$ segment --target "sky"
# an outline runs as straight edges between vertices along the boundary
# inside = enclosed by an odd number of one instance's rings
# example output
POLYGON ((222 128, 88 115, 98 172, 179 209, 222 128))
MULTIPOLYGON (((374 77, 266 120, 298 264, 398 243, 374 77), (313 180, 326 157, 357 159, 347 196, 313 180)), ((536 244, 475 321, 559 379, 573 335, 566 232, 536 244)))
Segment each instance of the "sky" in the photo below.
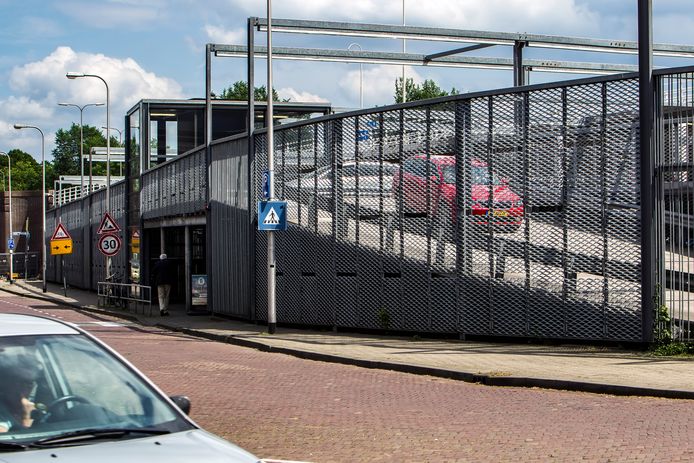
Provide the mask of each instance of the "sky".
MULTIPOLYGON (((65 79, 66 72, 82 72, 100 75, 109 86, 111 127, 122 130, 125 113, 142 98, 203 98, 205 90, 205 47, 206 43, 246 45, 246 23, 249 16, 266 17, 267 0, 0 0, 0 152, 19 148, 41 160, 41 139, 36 130, 14 130, 13 123, 39 126, 45 135, 45 157, 51 161, 56 131, 79 122, 79 109, 57 103, 88 104, 106 102, 105 84, 96 78, 65 79)), ((635 41, 637 34, 637 0, 563 0, 541 1, 517 0, 273 0, 272 18, 337 21, 402 25, 404 7, 406 25, 506 32, 519 32, 635 41)), ((393 103, 394 82, 403 73, 400 66, 362 65, 341 63, 319 63, 273 60, 273 85, 281 97, 297 102, 327 101, 339 108, 359 108, 360 74, 363 85, 364 108, 393 103)), ((407 76, 420 83, 431 78, 444 90, 455 88, 463 92, 511 87, 513 75, 508 71, 419 67, 407 67, 407 76)), ((690 0, 653 0, 653 33, 655 42, 694 45, 694 3, 690 0)), ((364 50, 396 52, 402 50, 402 41, 391 39, 348 38, 274 33, 273 46, 345 49, 355 42, 364 50)), ((636 56, 593 54, 529 48, 524 55, 530 58, 637 64, 636 56)), ((218 93, 246 75, 246 61, 239 58, 212 58, 212 90, 218 93)), ((430 53, 458 48, 460 44, 407 41, 407 52, 430 53)), ((106 107, 86 107, 83 123, 99 127, 106 126, 106 107)), ((530 79, 531 84, 586 76, 533 72, 530 79)), ((477 52, 474 56, 513 57, 510 47, 496 47, 477 52)), ((694 65, 693 59, 655 58, 655 66, 694 65)), ((265 84, 265 60, 256 61, 256 85, 265 84)), ((265 33, 256 32, 257 45, 265 44, 265 33)))

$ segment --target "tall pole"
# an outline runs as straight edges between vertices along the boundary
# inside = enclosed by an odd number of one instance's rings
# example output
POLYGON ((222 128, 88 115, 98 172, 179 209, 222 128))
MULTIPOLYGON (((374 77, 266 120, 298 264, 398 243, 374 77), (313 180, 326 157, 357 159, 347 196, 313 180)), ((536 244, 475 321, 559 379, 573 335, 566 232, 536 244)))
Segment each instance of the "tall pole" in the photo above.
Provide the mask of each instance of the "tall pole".
MULTIPOLYGON (((81 188, 80 197, 84 196, 84 176, 83 135, 83 112, 87 107, 92 106, 103 106, 103 103, 94 103, 86 104, 81 106, 76 104, 68 103, 58 103, 59 106, 70 106, 79 109, 80 113, 80 166, 81 188)), ((88 192, 91 193, 92 189, 92 171, 91 152, 90 154, 89 173, 88 192)))
MULTIPOLYGON (((359 87, 360 103, 360 109, 364 108, 363 107, 363 64, 361 63, 359 64, 360 74, 360 83, 359 87)), ((351 50, 352 47, 355 46, 359 47, 360 52, 361 51, 363 50, 361 46, 357 43, 352 43, 348 46, 348 50, 351 50)))
MULTIPOLYGON (((273 98, 272 63, 272 35, 271 31, 272 5, 272 0, 267 0, 267 18, 268 22, 267 33, 267 111, 266 120, 268 141, 267 146, 268 171, 269 175, 268 187, 270 200, 274 200, 274 134, 273 121, 274 117, 273 98)), ((276 331, 276 314, 275 281, 276 273, 275 269, 276 265, 275 256, 275 232, 271 230, 268 233, 268 269, 267 273, 268 283, 268 333, 273 335, 276 331)))
MULTIPOLYGON (((111 127, 111 130, 114 130, 118 132, 119 136, 119 144, 123 145, 122 144, 122 132, 120 129, 113 127, 111 127)), ((107 129, 107 127, 106 126, 102 126, 102 129, 107 129)))
POLYGON ((640 139, 641 229, 642 313, 642 342, 653 342, 654 312, 655 274, 656 268, 653 238, 654 234, 654 184, 653 140, 654 122, 653 99, 654 93, 652 59, 652 0, 638 0, 638 35, 639 57, 639 103, 640 139))
MULTIPOLYGON (((7 156, 8 162, 8 173, 9 195, 9 235, 10 239, 13 239, 12 197, 12 190, 11 167, 11 160, 10 155, 4 152, 0 152, 0 156, 1 155, 7 156)), ((13 252, 14 250, 13 247, 8 250, 10 256, 9 263, 9 281, 11 285, 13 282, 13 252)))
MULTIPOLYGON (((122 145, 122 132, 120 129, 113 127, 111 127, 111 129, 117 131, 119 135, 119 145, 123 146, 122 145)), ((123 162, 119 162, 119 175, 122 176, 123 162)), ((106 126, 102 126, 102 129, 107 129, 107 127, 106 126)))
MULTIPOLYGON (((85 77, 93 77, 102 81, 106 88, 106 127, 107 149, 107 158, 106 162, 107 172, 106 203, 106 212, 110 213, 111 209, 110 194, 110 125, 110 94, 108 84, 105 79, 98 75, 74 72, 68 72, 65 76, 69 79, 73 79, 85 77)), ((111 258, 107 256, 106 259, 106 279, 110 280, 110 268, 111 258)), ((91 154, 90 156, 90 173, 91 171, 91 154)))
MULTIPOLYGON (((406 77, 406 71, 404 63, 402 66, 402 82, 403 88, 402 86, 403 103, 407 101, 406 77)), ((402 25, 405 26, 405 0, 402 0, 402 25)), ((403 56, 406 52, 406 39, 403 38, 402 48, 403 56)))
POLYGON ((23 124, 14 124, 14 129, 22 129, 31 128, 37 130, 41 135, 41 148, 42 170, 42 290, 45 294, 47 290, 46 273, 46 196, 46 177, 45 154, 45 138, 44 134, 40 128, 35 126, 23 124))

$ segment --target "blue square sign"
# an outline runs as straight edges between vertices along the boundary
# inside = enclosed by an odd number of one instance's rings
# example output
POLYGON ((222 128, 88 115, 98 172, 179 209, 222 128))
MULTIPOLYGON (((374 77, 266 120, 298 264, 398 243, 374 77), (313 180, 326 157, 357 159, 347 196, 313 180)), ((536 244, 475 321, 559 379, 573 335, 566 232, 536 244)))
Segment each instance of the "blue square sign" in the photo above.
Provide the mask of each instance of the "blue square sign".
POLYGON ((287 205, 287 201, 258 201, 258 230, 263 231, 279 230, 283 231, 287 229, 287 222, 286 217, 287 205))
POLYGON ((8 239, 8 248, 9 250, 13 250, 15 246, 15 243, 13 238, 9 238, 11 239, 8 239))

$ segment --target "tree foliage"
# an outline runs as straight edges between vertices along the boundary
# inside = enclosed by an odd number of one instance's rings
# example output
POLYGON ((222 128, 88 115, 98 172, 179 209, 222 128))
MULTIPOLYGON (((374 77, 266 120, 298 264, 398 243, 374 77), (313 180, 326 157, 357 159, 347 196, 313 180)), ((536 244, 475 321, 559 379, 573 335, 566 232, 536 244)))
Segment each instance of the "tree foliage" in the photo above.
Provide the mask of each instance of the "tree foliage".
MULTIPOLYGON (((459 94, 458 90, 454 87, 448 92, 442 89, 432 80, 427 79, 420 85, 414 83, 413 79, 409 78, 406 81, 406 93, 407 101, 416 101, 426 99, 459 94)), ((402 85, 403 79, 401 77, 395 80, 395 93, 394 98, 396 103, 402 102, 402 85)))
MULTIPOLYGON (((30 154, 18 149, 13 149, 8 152, 11 159, 12 175, 12 191, 33 190, 41 190, 42 186, 42 170, 41 163, 35 159, 30 154)), ((0 185, 3 191, 9 190, 8 179, 8 168, 6 159, 3 155, 0 159, 0 175, 2 178, 0 185)), ((52 186, 53 174, 53 167, 51 163, 47 161, 46 166, 46 177, 47 187, 52 186)))
MULTIPOLYGON (((248 101, 248 85, 246 81, 236 81, 232 86, 225 88, 217 98, 221 99, 229 100, 248 101)), ((267 101, 267 89, 265 85, 254 88, 254 101, 267 101)), ((273 87, 273 101, 280 101, 279 97, 275 89, 273 87)), ((288 102, 290 99, 285 99, 281 102, 288 102)))
MULTIPOLYGON (((69 129, 60 129, 56 132, 55 143, 55 147, 52 152, 54 160, 53 162, 56 175, 79 175, 81 171, 80 166, 80 125, 73 123, 69 129)), ((92 147, 102 147, 106 146, 106 139, 101 130, 94 126, 84 125, 83 130, 84 154, 88 154, 92 147)), ((105 163, 93 163, 93 175, 106 175, 106 168, 105 163)), ((117 138, 111 136, 110 143, 112 147, 119 147, 120 145, 117 138)), ((111 173, 115 175, 118 171, 117 163, 112 163, 111 169, 111 173)), ((88 171, 88 163, 85 161, 85 176, 88 171)))

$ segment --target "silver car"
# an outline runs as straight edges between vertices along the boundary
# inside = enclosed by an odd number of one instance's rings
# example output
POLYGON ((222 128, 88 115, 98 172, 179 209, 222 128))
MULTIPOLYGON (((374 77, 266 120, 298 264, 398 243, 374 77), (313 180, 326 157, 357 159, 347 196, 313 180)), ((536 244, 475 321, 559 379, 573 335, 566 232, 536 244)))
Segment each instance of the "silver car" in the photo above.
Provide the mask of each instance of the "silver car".
POLYGON ((0 463, 47 461, 66 462, 188 462, 192 461, 254 463, 260 460, 239 447, 203 430, 186 415, 190 408, 190 401, 184 396, 168 397, 121 356, 91 335, 74 325, 47 318, 17 314, 0 314, 0 463))
POLYGON ((300 190, 305 194, 312 194, 316 187, 316 194, 320 196, 331 196, 333 192, 333 180, 336 171, 342 182, 342 195, 351 197, 391 195, 393 177, 398 165, 386 162, 362 161, 358 163, 349 160, 335 170, 332 166, 323 166, 314 171, 302 174, 300 183, 298 178, 287 182, 286 187, 291 190, 300 190))

